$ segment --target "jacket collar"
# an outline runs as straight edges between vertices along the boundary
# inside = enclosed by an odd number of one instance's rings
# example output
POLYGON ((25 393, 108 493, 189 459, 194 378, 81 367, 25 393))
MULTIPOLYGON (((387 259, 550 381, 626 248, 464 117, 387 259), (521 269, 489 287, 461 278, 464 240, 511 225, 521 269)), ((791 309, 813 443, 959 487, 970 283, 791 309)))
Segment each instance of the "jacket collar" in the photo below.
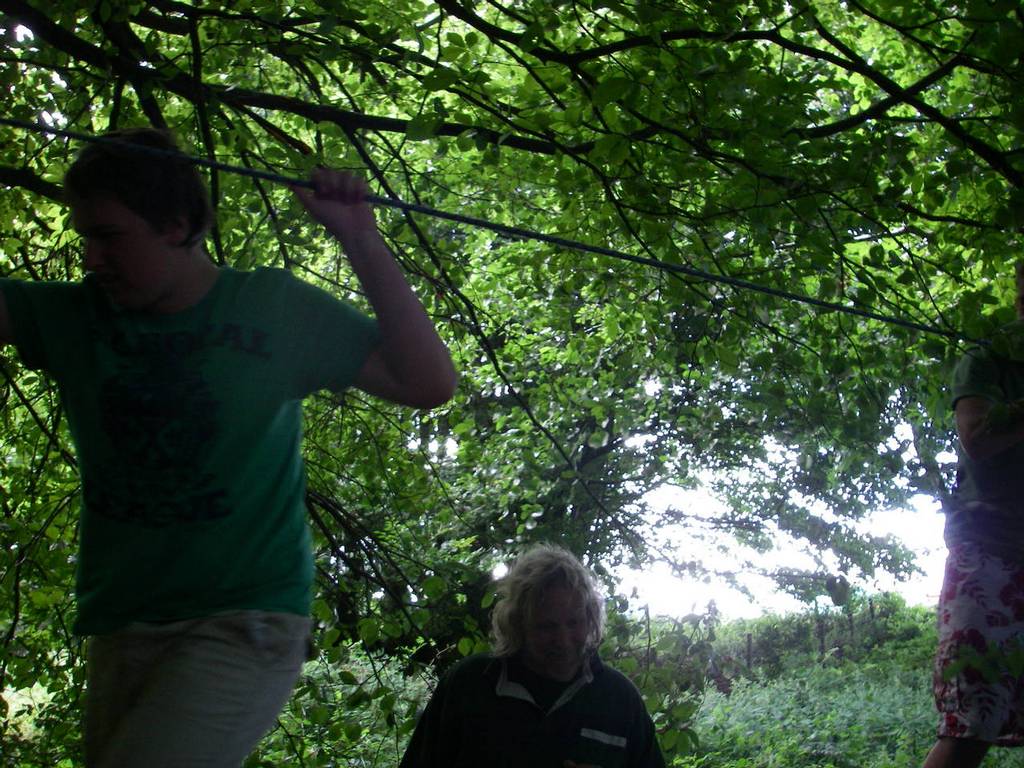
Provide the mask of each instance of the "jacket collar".
MULTIPOLYGON (((581 672, 565 689, 547 712, 550 713, 569 702, 579 691, 594 680, 595 674, 600 674, 603 670, 603 665, 596 653, 592 653, 583 663, 581 672)), ((494 660, 499 666, 499 673, 495 688, 496 695, 500 697, 514 698, 528 702, 539 709, 538 705, 526 687, 508 678, 508 664, 506 658, 499 658, 494 660)))

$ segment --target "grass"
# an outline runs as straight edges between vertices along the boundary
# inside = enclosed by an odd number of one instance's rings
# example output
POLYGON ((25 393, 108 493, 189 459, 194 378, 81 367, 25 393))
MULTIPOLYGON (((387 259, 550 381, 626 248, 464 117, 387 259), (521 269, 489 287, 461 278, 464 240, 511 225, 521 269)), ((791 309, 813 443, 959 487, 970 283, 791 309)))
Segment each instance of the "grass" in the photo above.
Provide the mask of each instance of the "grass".
MULTIPOLYGON (((878 662, 867 661, 821 665, 813 663, 789 671, 768 682, 739 681, 729 697, 710 691, 697 717, 696 730, 702 741, 698 753, 675 763, 686 768, 905 768, 920 765, 933 742, 937 718, 931 698, 930 668, 908 667, 893 658, 878 662)), ((1024 768, 1024 750, 992 749, 983 768, 1024 768)))

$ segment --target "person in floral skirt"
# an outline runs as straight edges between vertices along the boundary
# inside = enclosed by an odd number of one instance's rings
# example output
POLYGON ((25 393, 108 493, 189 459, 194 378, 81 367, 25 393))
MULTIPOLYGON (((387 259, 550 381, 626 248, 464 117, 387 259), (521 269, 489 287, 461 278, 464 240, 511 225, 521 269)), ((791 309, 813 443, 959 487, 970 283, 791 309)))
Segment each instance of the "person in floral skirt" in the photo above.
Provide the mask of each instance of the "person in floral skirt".
POLYGON ((959 441, 956 489, 946 507, 945 539, 949 549, 938 609, 939 644, 935 664, 934 691, 940 718, 937 741, 925 761, 924 768, 975 768, 992 746, 1024 746, 1024 355, 1020 354, 1024 332, 1024 262, 1017 263, 1017 318, 993 344, 969 350, 958 364, 953 378, 952 399, 959 441))

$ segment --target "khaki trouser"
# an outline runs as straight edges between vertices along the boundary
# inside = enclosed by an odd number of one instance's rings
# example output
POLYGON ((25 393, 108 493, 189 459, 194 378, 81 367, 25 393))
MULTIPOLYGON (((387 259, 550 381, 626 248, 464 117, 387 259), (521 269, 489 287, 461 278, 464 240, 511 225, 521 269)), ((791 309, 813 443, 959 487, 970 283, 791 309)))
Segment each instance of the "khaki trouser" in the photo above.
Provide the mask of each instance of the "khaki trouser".
POLYGON ((272 725, 291 693, 309 649, 310 618, 291 614, 247 611, 163 624, 133 624, 112 634, 89 638, 85 731, 86 765, 92 768, 141 768, 180 767, 237 768, 272 725))

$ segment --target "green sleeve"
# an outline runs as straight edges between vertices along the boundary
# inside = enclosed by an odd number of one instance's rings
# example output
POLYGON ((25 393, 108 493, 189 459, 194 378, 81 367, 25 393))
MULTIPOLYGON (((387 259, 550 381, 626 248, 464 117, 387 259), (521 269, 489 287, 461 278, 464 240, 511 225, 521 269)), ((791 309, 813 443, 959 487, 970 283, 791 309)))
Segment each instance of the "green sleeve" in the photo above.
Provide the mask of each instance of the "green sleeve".
POLYGON ((283 270, 265 270, 276 273, 281 282, 281 304, 279 310, 290 345, 288 355, 293 391, 299 398, 325 388, 339 393, 350 386, 369 355, 378 344, 379 334, 376 321, 354 307, 319 288, 296 278, 283 270))
POLYGON ((1004 401, 1007 397, 1000 384, 1000 379, 998 363, 990 351, 979 349, 972 349, 966 353, 956 366, 953 376, 951 398, 951 406, 954 407, 959 399, 972 396, 981 397, 996 402, 1004 401))
POLYGON ((81 348, 81 338, 88 328, 86 287, 78 283, 0 279, 0 287, 6 302, 15 345, 25 367, 57 373, 61 365, 81 348))

